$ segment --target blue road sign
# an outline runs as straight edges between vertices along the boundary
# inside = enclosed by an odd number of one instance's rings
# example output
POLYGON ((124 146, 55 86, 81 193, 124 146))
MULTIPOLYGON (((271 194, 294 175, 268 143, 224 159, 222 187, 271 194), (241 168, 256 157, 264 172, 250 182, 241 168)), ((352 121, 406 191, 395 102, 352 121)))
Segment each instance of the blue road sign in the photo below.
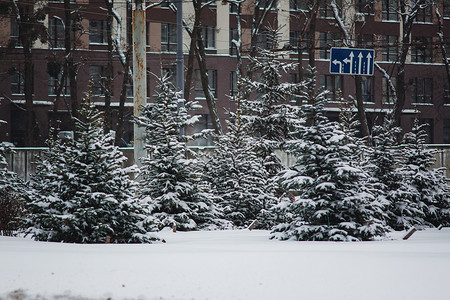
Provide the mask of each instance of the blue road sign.
POLYGON ((362 75, 373 75, 374 69, 374 50, 370 49, 337 48, 331 48, 330 69, 330 73, 339 74, 362 75))

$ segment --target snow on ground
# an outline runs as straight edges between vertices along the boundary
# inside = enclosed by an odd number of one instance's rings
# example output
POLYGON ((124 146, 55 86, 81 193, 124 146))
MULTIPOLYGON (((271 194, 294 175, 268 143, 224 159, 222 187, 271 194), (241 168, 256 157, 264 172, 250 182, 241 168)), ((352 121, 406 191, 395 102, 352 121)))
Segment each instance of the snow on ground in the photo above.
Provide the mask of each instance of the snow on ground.
POLYGON ((244 230, 201 232, 162 232, 158 235, 166 239, 166 244, 136 245, 98 244, 88 245, 36 242, 29 239, 5 237, 0 237, 0 299, 21 299, 24 292, 26 299, 141 299, 214 300, 219 299, 234 300, 293 299, 374 300, 403 299, 431 300, 450 299, 449 275, 450 265, 450 227, 441 230, 433 229, 417 232, 407 241, 400 239, 405 233, 396 233, 391 240, 358 243, 273 241, 268 239, 270 232, 244 230), (11 292, 21 290, 14 296, 11 292))

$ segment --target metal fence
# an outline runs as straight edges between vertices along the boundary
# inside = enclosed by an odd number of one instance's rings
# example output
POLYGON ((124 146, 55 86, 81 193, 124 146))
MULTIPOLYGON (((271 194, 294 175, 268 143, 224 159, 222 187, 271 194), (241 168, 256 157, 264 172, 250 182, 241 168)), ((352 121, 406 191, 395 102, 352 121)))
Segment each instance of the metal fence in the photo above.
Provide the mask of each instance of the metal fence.
MULTIPOLYGON (((22 178, 27 181, 30 179, 31 175, 35 173, 36 169, 36 159, 41 156, 43 151, 47 148, 15 148, 14 153, 6 155, 6 159, 8 163, 8 168, 18 174, 22 178)), ((438 151, 435 156, 435 163, 433 167, 445 168, 447 178, 450 178, 450 145, 437 145, 429 145, 426 147, 437 149, 438 151)), ((296 162, 294 157, 282 151, 276 151, 276 154, 280 159, 284 165, 289 166, 293 165, 296 162)), ((126 148, 119 148, 128 159, 125 163, 125 166, 134 165, 134 150, 131 146, 126 148)), ((191 147, 191 149, 197 152, 205 154, 212 151, 213 147, 191 147)))

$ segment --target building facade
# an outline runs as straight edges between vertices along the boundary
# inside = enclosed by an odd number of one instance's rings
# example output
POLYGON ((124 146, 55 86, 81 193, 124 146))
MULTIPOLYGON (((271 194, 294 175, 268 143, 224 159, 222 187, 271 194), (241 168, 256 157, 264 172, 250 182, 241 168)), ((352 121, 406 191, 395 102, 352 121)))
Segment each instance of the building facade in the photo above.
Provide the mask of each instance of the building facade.
MULTIPOLYGON (((349 46, 374 49, 377 67, 373 76, 361 76, 362 97, 370 126, 380 121, 385 114, 393 109, 392 93, 384 72, 390 76, 395 84, 399 53, 404 30, 400 21, 398 1, 380 0, 369 2, 362 0, 336 0, 339 19, 348 25, 349 37, 345 36, 337 24, 335 13, 329 3, 320 3, 313 27, 308 27, 312 32, 305 32, 309 8, 307 0, 280 0, 268 13, 256 41, 256 47, 268 47, 265 26, 279 28, 282 48, 290 51, 287 60, 301 61, 304 68, 313 60, 317 69, 319 84, 329 90, 327 109, 329 119, 336 119, 339 112, 338 94, 342 92, 344 98, 355 97, 355 78, 350 75, 334 75, 329 72, 331 47, 349 46)), ((441 43, 450 52, 450 0, 438 0, 420 10, 414 20, 405 66, 406 86, 406 99, 401 121, 402 127, 408 131, 415 117, 428 124, 429 143, 450 143, 450 96, 446 68, 442 58, 441 43), (440 28, 444 39, 438 36, 440 28)), ((70 88, 68 83, 58 90, 66 51, 64 44, 64 13, 67 9, 62 1, 49 1, 43 3, 47 8, 43 23, 47 29, 47 39, 35 41, 32 48, 33 98, 33 111, 36 124, 36 145, 43 145, 51 126, 55 124, 62 133, 70 135, 72 131, 70 96, 70 88), (60 89, 60 97, 55 97, 60 89)), ((241 21, 242 51, 245 60, 252 50, 252 29, 256 0, 247 0, 242 3, 239 16, 237 6, 225 0, 208 4, 201 12, 201 30, 207 55, 206 60, 210 87, 215 97, 219 116, 223 121, 235 107, 229 96, 236 92, 236 50, 232 40, 238 36, 238 15, 241 21)), ((71 54, 77 70, 76 85, 79 102, 90 89, 95 104, 102 109, 105 101, 105 78, 108 57, 105 0, 73 0, 70 4, 73 32, 71 54)), ((26 111, 24 93, 24 73, 25 55, 19 40, 17 17, 10 11, 0 17, 0 119, 7 122, 0 125, 0 140, 9 141, 18 146, 26 146, 25 135, 26 111)), ((150 99, 154 93, 157 78, 161 73, 175 74, 176 70, 176 16, 169 0, 153 7, 156 1, 147 1, 146 32, 148 81, 147 94, 150 99)), ((114 9, 122 20, 121 27, 115 19, 113 26, 113 36, 119 39, 123 51, 131 47, 131 2, 115 0, 114 9)), ((111 101, 112 113, 112 129, 116 130, 117 117, 124 70, 118 54, 113 52, 113 80, 111 101)), ((133 145, 133 97, 130 83, 125 104, 124 134, 121 145, 133 145)), ((194 67, 191 100, 205 102, 196 61, 194 67)), ((187 26, 192 26, 194 12, 192 1, 183 1, 183 17, 187 26)), ((199 112, 202 117, 195 130, 212 127, 206 103, 199 112)), ((187 67, 190 41, 189 33, 185 30, 183 34, 184 63, 187 67)), ((299 72, 293 71, 285 76, 285 81, 298 81, 299 72)), ((262 9, 267 1, 257 1, 262 9)), ((207 145, 210 141, 205 140, 197 143, 207 145)))

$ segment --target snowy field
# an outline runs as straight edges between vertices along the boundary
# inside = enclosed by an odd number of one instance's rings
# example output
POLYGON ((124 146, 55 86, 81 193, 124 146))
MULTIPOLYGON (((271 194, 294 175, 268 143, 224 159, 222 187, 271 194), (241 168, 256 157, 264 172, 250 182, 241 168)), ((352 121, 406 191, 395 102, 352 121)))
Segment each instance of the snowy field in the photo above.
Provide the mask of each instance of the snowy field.
POLYGON ((268 240, 269 232, 241 230, 208 232, 178 232, 164 231, 158 235, 166 239, 167 244, 137 245, 105 244, 85 245, 39 242, 20 238, 0 237, 0 299, 149 299, 181 299, 185 300, 216 299, 237 300, 288 299, 373 300, 404 299, 431 300, 450 299, 450 228, 445 228, 440 231, 433 229, 416 232, 407 242, 400 239, 405 233, 396 233, 390 240, 353 243, 319 242, 284 242, 268 240))

